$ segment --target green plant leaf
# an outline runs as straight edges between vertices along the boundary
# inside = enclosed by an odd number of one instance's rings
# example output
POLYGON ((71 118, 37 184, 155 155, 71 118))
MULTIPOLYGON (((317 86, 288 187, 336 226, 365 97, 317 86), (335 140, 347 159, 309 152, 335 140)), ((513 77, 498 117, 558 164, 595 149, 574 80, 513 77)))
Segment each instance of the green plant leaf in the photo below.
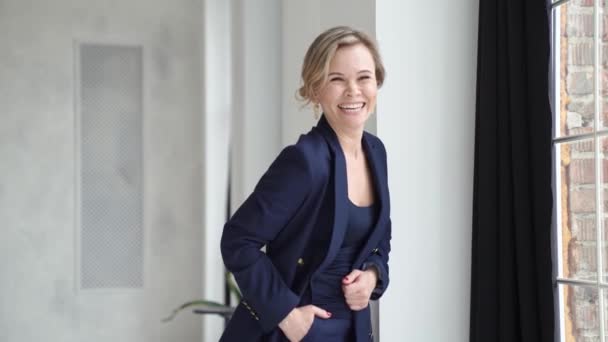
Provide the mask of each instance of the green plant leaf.
POLYGON ((242 299, 242 295, 237 285, 236 284, 232 275, 230 272, 226 272, 226 280, 228 285, 229 291, 232 294, 236 297, 239 303, 242 299))
POLYGON ((201 300, 192 300, 181 305, 172 311, 171 315, 170 315, 162 320, 162 322, 168 322, 174 319, 177 314, 185 309, 198 306, 206 306, 221 307, 225 307, 225 305, 213 301, 201 300))
MULTIPOLYGON (((185 303, 174 309, 170 315, 162 320, 162 322, 168 322, 174 319, 178 313, 186 309, 193 307, 202 306, 219 307, 226 308, 226 306, 222 304, 217 302, 199 299, 200 300, 193 300, 185 303)), ((239 303, 242 299, 242 295, 232 276, 231 272, 225 272, 226 279, 228 286, 229 292, 236 297, 239 303)))

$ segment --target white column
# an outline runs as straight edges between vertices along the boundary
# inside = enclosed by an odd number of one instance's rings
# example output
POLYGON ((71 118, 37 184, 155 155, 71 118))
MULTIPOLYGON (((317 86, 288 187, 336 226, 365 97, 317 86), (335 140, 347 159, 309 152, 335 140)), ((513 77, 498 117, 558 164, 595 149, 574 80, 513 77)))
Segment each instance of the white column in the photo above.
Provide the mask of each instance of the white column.
POLYGON ((471 225, 472 206, 475 79, 476 68, 477 0, 454 3, 446 0, 430 3, 407 1, 378 2, 376 9, 376 34, 380 43, 388 75, 378 103, 379 113, 377 117, 378 133, 386 145, 389 157, 389 179, 392 203, 393 236, 391 258, 391 285, 380 304, 380 336, 383 341, 467 341, 469 322, 471 225))
MULTIPOLYGON (((203 245, 203 289, 202 297, 208 300, 223 302, 224 294, 224 267, 219 247, 222 229, 225 222, 226 210, 228 170, 228 147, 230 126, 231 100, 231 58, 231 2, 219 0, 203 0, 203 41, 202 45, 203 67, 202 83, 203 113, 203 201, 203 245)), ((223 320, 218 316, 203 315, 203 341, 218 341, 223 329, 223 320)))
POLYGON ((281 149, 281 96, 282 92, 281 79, 282 72, 281 61, 281 0, 259 0, 254 2, 246 0, 234 0, 234 72, 234 108, 232 114, 233 120, 232 149, 233 173, 232 209, 235 210, 251 192, 259 180, 281 149))
POLYGON ((302 103, 296 99, 296 93, 300 85, 300 74, 302 61, 308 46, 320 31, 321 20, 319 10, 320 0, 309 0, 307 1, 291 1, 283 3, 282 20, 283 27, 282 46, 282 86, 283 90, 282 99, 282 144, 287 145, 295 143, 299 135, 306 131, 315 124, 313 113, 308 107, 302 109, 302 103))
MULTIPOLYGON (((281 149, 281 16, 281 2, 277 0, 266 0, 253 2, 240 0, 226 1, 206 0, 204 15, 204 73, 203 77, 204 119, 204 192, 205 237, 203 245, 205 271, 204 269, 203 298, 224 302, 223 274, 224 268, 219 247, 222 229, 226 219, 226 196, 228 177, 228 159, 231 158, 231 205, 233 213, 251 192, 263 173, 281 149), (230 146, 232 155, 228 156, 230 146)), ((224 327, 223 320, 215 316, 204 316, 204 341, 218 341, 224 327)))

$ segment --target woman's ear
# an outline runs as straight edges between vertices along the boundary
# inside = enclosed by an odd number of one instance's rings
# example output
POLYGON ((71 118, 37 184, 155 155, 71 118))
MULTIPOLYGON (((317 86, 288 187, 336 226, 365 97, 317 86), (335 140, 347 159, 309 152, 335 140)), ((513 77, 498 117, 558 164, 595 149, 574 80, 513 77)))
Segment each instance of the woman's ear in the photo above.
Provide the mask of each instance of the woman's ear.
POLYGON ((319 104, 318 95, 317 97, 316 91, 311 93, 310 100, 313 105, 318 104, 319 104))
POLYGON ((310 99, 313 104, 320 104, 320 87, 318 86, 313 88, 315 88, 316 89, 312 89, 310 95, 310 99))
POLYGON ((317 102, 311 102, 314 115, 315 119, 319 119, 321 114, 322 109, 321 108, 319 103, 317 102))

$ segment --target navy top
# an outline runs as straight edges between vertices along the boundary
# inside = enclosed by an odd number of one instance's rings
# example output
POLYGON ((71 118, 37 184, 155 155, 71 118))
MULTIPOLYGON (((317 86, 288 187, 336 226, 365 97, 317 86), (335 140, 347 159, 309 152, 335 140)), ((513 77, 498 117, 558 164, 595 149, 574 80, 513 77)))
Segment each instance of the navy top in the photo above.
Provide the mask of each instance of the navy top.
POLYGON ((320 307, 332 313, 332 318, 350 318, 352 312, 346 303, 342 289, 342 279, 351 272, 356 257, 360 249, 370 234, 376 220, 379 210, 379 206, 377 201, 372 205, 364 207, 359 207, 352 203, 349 198, 348 221, 346 233, 342 245, 333 262, 316 277, 315 277, 311 286, 314 290, 312 293, 312 304, 320 307))

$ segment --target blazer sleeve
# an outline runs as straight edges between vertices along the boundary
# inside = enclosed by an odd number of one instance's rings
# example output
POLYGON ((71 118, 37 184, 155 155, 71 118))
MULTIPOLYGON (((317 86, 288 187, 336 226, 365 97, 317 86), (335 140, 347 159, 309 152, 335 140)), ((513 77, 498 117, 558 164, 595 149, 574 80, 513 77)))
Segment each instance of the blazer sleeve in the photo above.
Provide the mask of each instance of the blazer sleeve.
POLYGON ((387 223, 385 234, 379 243, 378 247, 374 249, 372 253, 368 256, 364 262, 362 269, 366 269, 372 266, 376 267, 378 274, 378 279, 376 288, 372 291, 371 299, 376 300, 380 298, 388 287, 389 281, 389 267, 388 265, 389 255, 391 248, 390 242, 391 238, 391 232, 392 226, 390 218, 387 223))
MULTIPOLYGON (((390 217, 390 197, 389 195, 388 211, 389 217, 386 224, 385 233, 378 245, 366 259, 363 264, 362 269, 366 269, 372 266, 376 268, 378 272, 378 280, 376 288, 372 291, 371 299, 376 300, 380 298, 388 287, 389 281, 389 268, 388 264, 391 247, 392 229, 392 223, 390 217)), ((376 140, 382 151, 381 159, 384 164, 384 180, 388 180, 386 149, 380 139, 376 140)))
POLYGON ((252 193, 224 226, 221 242, 222 256, 227 269, 234 274, 235 279, 243 295, 243 303, 261 326, 263 332, 268 332, 275 328, 288 313, 299 304, 300 298, 286 284, 270 259, 260 249, 274 239, 294 215, 309 194, 311 186, 311 172, 304 153, 294 144, 284 149, 262 177, 252 193))

